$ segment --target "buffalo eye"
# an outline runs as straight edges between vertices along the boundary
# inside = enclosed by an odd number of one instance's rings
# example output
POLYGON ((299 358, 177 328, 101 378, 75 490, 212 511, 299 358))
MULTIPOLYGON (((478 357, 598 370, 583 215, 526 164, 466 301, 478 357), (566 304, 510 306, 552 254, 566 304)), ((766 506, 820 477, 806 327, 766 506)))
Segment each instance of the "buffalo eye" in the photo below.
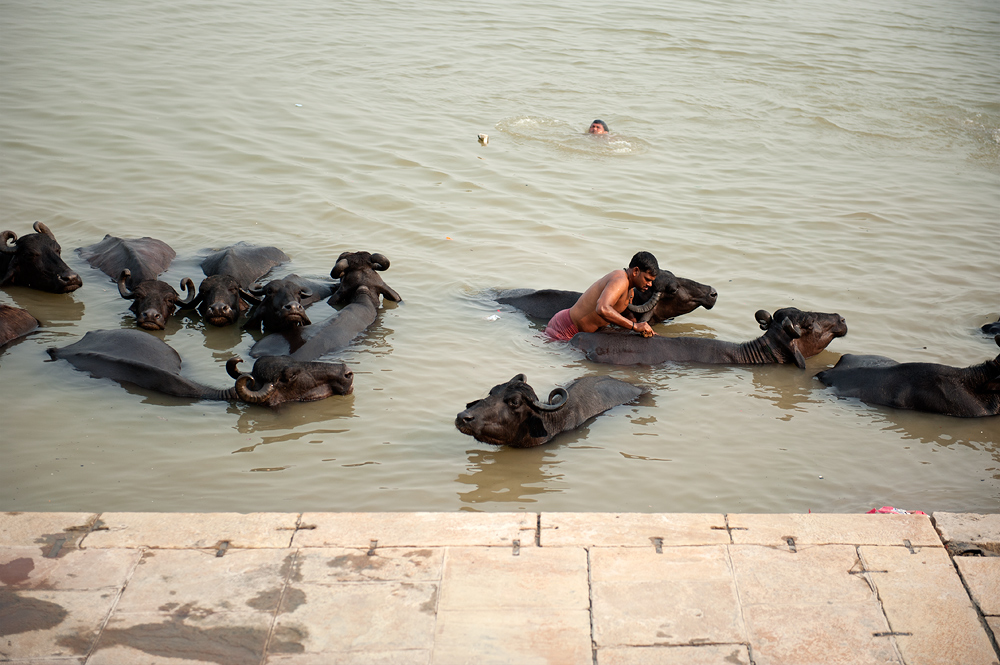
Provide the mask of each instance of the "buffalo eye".
POLYGON ((510 408, 515 409, 521 406, 521 400, 520 396, 515 395, 510 397, 505 400, 506 403, 510 408))

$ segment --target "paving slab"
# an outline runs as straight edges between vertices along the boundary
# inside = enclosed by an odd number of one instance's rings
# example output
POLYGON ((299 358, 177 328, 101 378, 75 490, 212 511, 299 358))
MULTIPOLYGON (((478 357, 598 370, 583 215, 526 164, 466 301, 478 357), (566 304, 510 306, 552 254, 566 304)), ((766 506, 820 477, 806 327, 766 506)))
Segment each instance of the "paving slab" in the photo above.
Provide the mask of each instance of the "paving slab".
POLYGON ((233 613, 192 615, 159 612, 119 614, 115 612, 102 633, 87 665, 153 665, 187 665, 191 663, 214 663, 229 665, 258 665, 262 660, 272 617, 260 614, 237 614, 233 613))
POLYGON ((664 548, 660 554, 651 549, 595 548, 591 550, 591 584, 594 642, 598 647, 692 645, 704 643, 745 643, 746 637, 736 588, 725 546, 664 548))
POLYGON ((804 546, 793 552, 787 548, 775 548, 753 545, 731 545, 729 549, 741 602, 744 606, 761 604, 818 605, 875 601, 873 590, 860 572, 862 568, 856 547, 849 545, 804 546))
POLYGON ((69 549, 59 552, 59 556, 52 558, 42 555, 37 547, 0 548, 0 585, 11 589, 62 590, 90 590, 106 588, 118 589, 123 586, 141 557, 139 550, 89 550, 69 549))
POLYGON ((935 525, 943 540, 953 551, 971 548, 978 548, 994 555, 1000 555, 1000 513, 994 514, 983 514, 936 512, 932 514, 935 525))
POLYGON ((331 652, 320 654, 299 654, 289 655, 285 654, 269 655, 264 665, 424 665, 429 665, 431 661, 431 652, 427 650, 401 650, 395 651, 361 652, 331 652))
POLYGON ((446 548, 435 547, 415 548, 380 548, 373 550, 342 548, 303 548, 298 550, 292 581, 313 584, 337 584, 345 582, 385 581, 440 581, 442 574, 446 548))
POLYGON ((289 547, 299 516, 293 513, 102 513, 98 526, 83 540, 82 548, 133 548, 140 547, 174 549, 218 548, 224 543, 230 548, 274 548, 289 547))
POLYGON ((0 548, 38 546, 44 550, 42 554, 48 554, 56 540, 62 540, 61 548, 73 548, 99 516, 95 513, 44 513, 6 512, 0 514, 0 548))
POLYGON ((743 644, 727 645, 684 646, 674 647, 636 647, 601 649, 597 653, 597 665, 747 665, 751 663, 747 646, 743 644))
POLYGON ((727 544, 731 541, 726 528, 726 518, 721 514, 664 514, 642 513, 542 513, 540 519, 540 544, 544 547, 586 547, 593 546, 656 547, 658 542, 661 547, 699 545, 727 544))
POLYGON ((980 622, 978 614, 962 583, 948 554, 943 548, 920 548, 864 546, 859 548, 870 577, 873 581, 899 648, 906 662, 964 665, 996 665, 998 658, 980 622))
POLYGON ((434 638, 433 665, 556 665, 593 665, 593 654, 590 636, 590 613, 585 610, 547 610, 522 609, 515 611, 489 610, 439 611, 434 638))
POLYGON ((943 546, 927 515, 879 514, 835 514, 809 513, 805 514, 745 514, 728 516, 733 542, 737 544, 753 544, 786 547, 790 537, 796 546, 805 544, 902 545, 908 540, 913 547, 943 546))
MULTIPOLYGON (((902 665, 903 661, 893 643, 888 624, 877 603, 872 602, 840 603, 825 605, 755 605, 745 609, 749 642, 753 645, 754 665, 880 665, 892 663, 902 665)), ((914 660, 906 663, 924 663, 928 661, 914 660)))
POLYGON ((115 590, 76 591, 32 590, 15 591, 5 587, 0 592, 0 660, 85 655, 93 645, 114 604, 118 594, 115 590))
POLYGON ((435 583, 385 582, 348 583, 334 586, 297 584, 287 589, 276 621, 269 652, 274 654, 304 652, 309 653, 375 652, 409 650, 430 650, 433 646, 439 584, 435 583))
POLYGON ((1000 616, 1000 557, 954 557, 954 561, 966 585, 973 600, 984 615, 1000 616))
POLYGON ((303 513, 300 531, 295 534, 294 545, 298 547, 325 547, 370 548, 373 541, 380 547, 459 546, 494 546, 511 547, 516 539, 522 548, 533 546, 537 520, 536 514, 514 513, 473 513, 469 512, 445 513, 414 512, 410 513, 303 513))
POLYGON ((116 616, 125 613, 180 612, 193 616, 226 612, 263 612, 273 616, 295 558, 295 551, 287 549, 234 549, 219 557, 207 550, 146 550, 116 608, 116 616))

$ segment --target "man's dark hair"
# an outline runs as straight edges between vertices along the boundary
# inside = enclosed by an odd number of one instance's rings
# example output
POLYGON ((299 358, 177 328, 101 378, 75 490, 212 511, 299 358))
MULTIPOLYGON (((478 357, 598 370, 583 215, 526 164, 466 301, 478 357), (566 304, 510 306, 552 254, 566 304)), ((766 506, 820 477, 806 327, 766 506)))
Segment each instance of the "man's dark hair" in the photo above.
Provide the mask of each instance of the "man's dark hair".
POLYGON ((599 119, 595 119, 591 124, 591 125, 595 124, 599 124, 604 128, 605 132, 609 132, 610 131, 607 124, 603 120, 599 119))
POLYGON ((647 272, 657 277, 659 271, 658 262, 654 255, 645 251, 640 251, 633 256, 628 269, 635 267, 639 267, 642 272, 647 272))

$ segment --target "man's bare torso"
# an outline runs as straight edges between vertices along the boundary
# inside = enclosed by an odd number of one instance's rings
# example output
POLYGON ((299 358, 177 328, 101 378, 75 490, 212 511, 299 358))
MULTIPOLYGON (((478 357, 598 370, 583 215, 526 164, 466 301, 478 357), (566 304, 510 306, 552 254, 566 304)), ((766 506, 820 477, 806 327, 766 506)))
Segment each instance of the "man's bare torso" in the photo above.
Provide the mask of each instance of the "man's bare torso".
POLYGON ((598 314, 598 301, 610 285, 609 296, 614 299, 609 303, 617 313, 624 312, 631 300, 631 292, 628 276, 625 270, 619 269, 609 273, 589 287, 581 296, 570 310, 570 316, 574 323, 581 332, 594 332, 610 323, 598 314))

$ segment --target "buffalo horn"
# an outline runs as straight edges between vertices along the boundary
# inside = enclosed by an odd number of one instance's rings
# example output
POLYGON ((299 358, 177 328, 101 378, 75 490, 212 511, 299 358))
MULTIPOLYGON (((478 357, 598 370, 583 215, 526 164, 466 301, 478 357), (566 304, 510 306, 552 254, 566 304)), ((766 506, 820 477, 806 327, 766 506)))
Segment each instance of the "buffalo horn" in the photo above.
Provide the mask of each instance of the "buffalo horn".
POLYGON ((264 294, 264 287, 258 283, 255 283, 247 290, 251 295, 257 298, 262 298, 264 294))
POLYGON ((33 228, 36 232, 45 234, 53 239, 55 239, 54 235, 48 227, 44 223, 37 221, 33 224, 33 228))
POLYGON ((248 290, 240 287, 239 292, 243 299, 255 305, 260 304, 262 301, 260 294, 255 295, 255 294, 248 290))
POLYGON ((307 299, 313 297, 313 291, 308 288, 301 288, 299 292, 300 297, 307 299))
POLYGON ((799 326, 793 322, 792 322, 790 318, 786 317, 781 324, 783 330, 791 339, 797 339, 801 337, 801 330, 799 326))
POLYGON ((656 305, 663 293, 662 291, 656 291, 644 304, 637 305, 630 303, 628 306, 628 310, 634 313, 643 314, 650 312, 656 305))
POLYGON ((376 253, 371 255, 371 261, 373 269, 377 271, 386 271, 390 266, 390 261, 386 256, 379 253, 376 253))
POLYGON ((537 401, 533 405, 541 411, 556 411, 564 406, 568 397, 568 392, 563 388, 554 388, 549 395, 549 403, 547 404, 537 401))
POLYGON ((180 287, 187 290, 187 298, 184 300, 178 300, 177 305, 182 308, 191 308, 196 305, 195 300, 197 295, 196 288, 191 278, 187 277, 181 280, 180 287))
POLYGON ((344 258, 340 258, 337 262, 331 271, 331 277, 335 279, 339 279, 347 269, 349 265, 348 259, 344 258))
POLYGON ((16 243, 17 235, 13 231, 7 230, 0 233, 0 252, 8 253, 12 254, 16 252, 16 247, 12 246, 9 246, 9 243, 16 243))
POLYGON ((772 317, 770 313, 765 310, 761 309, 755 313, 755 318, 759 325, 761 330, 767 330, 772 322, 772 317))
POLYGON ((239 379, 242 374, 237 367, 239 363, 243 362, 243 359, 237 355, 229 359, 226 364, 227 373, 234 379, 239 379))
POLYGON ((131 273, 129 269, 123 269, 118 279, 118 289, 121 296, 125 299, 134 299, 135 295, 126 285, 126 281, 131 277, 131 273))
POLYGON ((247 387, 249 383, 255 379, 251 374, 243 374, 236 380, 235 389, 238 397, 247 403, 258 404, 267 400, 277 387, 273 383, 269 382, 262 388, 256 391, 247 387))

